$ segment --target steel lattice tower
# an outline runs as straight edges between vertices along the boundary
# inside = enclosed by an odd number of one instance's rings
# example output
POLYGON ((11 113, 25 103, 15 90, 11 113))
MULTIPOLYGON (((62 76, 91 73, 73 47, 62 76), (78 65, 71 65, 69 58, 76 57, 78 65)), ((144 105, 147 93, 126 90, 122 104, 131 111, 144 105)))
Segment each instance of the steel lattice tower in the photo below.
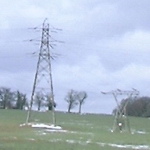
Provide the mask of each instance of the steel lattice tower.
POLYGON ((134 89, 130 91, 123 91, 119 89, 116 89, 118 90, 107 92, 102 92, 102 94, 112 94, 116 102, 117 106, 116 112, 115 115, 114 122, 112 130, 113 132, 117 130, 119 126, 120 122, 122 124, 124 121, 124 130, 131 132, 130 127, 129 119, 127 114, 126 109, 128 103, 130 99, 134 96, 135 99, 139 94, 139 91, 135 90, 137 89, 134 89), (123 106, 123 108, 121 108, 120 104, 117 98, 118 95, 126 95, 127 97, 127 98, 123 106))
POLYGON ((53 85, 52 78, 51 61, 51 55, 50 50, 51 46, 50 43, 49 24, 45 21, 43 23, 42 29, 42 33, 40 49, 38 57, 38 60, 36 70, 33 87, 32 91, 30 104, 26 120, 26 122, 27 124, 30 120, 33 103, 35 95, 35 92, 49 93, 51 98, 50 99, 50 100, 52 104, 53 124, 55 125, 56 123, 54 107, 54 100, 53 85))

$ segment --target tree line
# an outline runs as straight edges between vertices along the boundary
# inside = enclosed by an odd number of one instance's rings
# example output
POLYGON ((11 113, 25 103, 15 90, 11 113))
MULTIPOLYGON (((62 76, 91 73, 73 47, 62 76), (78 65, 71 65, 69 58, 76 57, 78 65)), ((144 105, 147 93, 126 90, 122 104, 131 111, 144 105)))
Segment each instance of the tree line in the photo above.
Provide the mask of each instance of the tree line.
POLYGON ((18 91, 11 91, 11 89, 9 88, 4 87, 0 87, 0 108, 3 109, 22 109, 26 106, 28 106, 27 101, 27 99, 26 94, 24 94, 17 90, 18 91))
MULTIPOLYGON (((29 100, 27 99, 27 95, 23 93, 18 90, 17 91, 13 91, 9 88, 4 87, 0 87, 0 108, 3 109, 18 109, 22 110, 26 108, 25 107, 29 108, 29 100)), ((38 92, 35 95, 34 102, 33 104, 36 110, 36 107, 38 111, 40 111, 42 107, 47 107, 48 110, 52 110, 52 106, 56 107, 56 103, 54 102, 53 106, 52 103, 50 99, 51 99, 51 95, 49 94, 44 95, 38 92)))
MULTIPOLYGON (((126 112, 126 115, 130 116, 143 117, 150 117, 150 97, 148 97, 144 96, 146 97, 141 97, 134 99, 136 98, 124 99, 122 100, 119 106, 119 107, 122 113, 123 112, 125 111, 123 110, 125 107, 126 112)), ((117 110, 117 109, 116 107, 113 111, 113 114, 115 114, 117 110)))
MULTIPOLYGON (((29 100, 27 99, 27 95, 23 93, 18 90, 17 91, 13 91, 9 88, 4 87, 0 87, 0 109, 18 109, 22 110, 26 107, 29 108, 29 100)), ((125 111, 123 109, 125 108, 125 110, 126 115, 130 116, 145 117, 150 117, 150 97, 145 97, 147 96, 144 97, 124 99, 122 100, 119 106, 120 111, 123 112, 125 111)), ((85 101, 88 96, 86 92, 85 91, 81 91, 69 90, 65 97, 65 101, 67 102, 67 112, 70 113, 73 108, 78 107, 78 113, 81 113, 82 107, 82 106, 85 102, 85 101)), ((46 107, 48 111, 49 110, 52 110, 53 106, 55 107, 57 106, 56 102, 52 102, 51 99, 52 98, 50 94, 47 94, 45 95, 39 92, 36 92, 34 98, 34 102, 33 104, 35 109, 39 111, 42 109, 40 108, 46 107)), ((114 108, 112 113, 115 114, 118 108, 114 108)))
MULTIPOLYGON (((17 91, 13 91, 9 88, 5 87, 0 87, 0 109, 18 109, 22 110, 26 108, 29 109, 29 101, 31 100, 28 100, 27 95, 23 93, 18 90, 17 91)), ((81 91, 79 92, 74 90, 70 90, 65 97, 65 101, 66 101, 68 105, 67 112, 70 113, 72 109, 78 106, 79 109, 78 112, 81 113, 82 106, 85 102, 86 97, 87 99, 87 94, 85 91, 81 91)), ((54 106, 55 108, 57 105, 57 104, 54 100, 54 102, 51 101, 52 97, 50 93, 45 94, 38 92, 36 93, 35 93, 33 102, 34 110, 35 108, 38 112, 39 111, 44 107, 48 109, 46 110, 52 110, 54 106)))

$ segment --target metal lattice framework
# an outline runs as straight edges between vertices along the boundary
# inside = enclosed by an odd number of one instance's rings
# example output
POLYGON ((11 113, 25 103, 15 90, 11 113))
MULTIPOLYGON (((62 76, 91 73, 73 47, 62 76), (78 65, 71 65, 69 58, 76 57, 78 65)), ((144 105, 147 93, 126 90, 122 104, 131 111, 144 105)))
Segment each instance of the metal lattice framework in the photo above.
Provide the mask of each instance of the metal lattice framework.
POLYGON ((139 91, 138 91, 135 89, 134 89, 130 91, 123 91, 119 89, 116 89, 118 90, 107 92, 102 92, 102 94, 112 94, 114 98, 117 105, 117 109, 116 109, 114 121, 113 125, 112 132, 117 131, 118 128, 121 133, 123 130, 126 131, 131 132, 130 130, 130 126, 129 119, 126 112, 126 107, 128 103, 131 98, 136 97, 139 95, 139 91), (123 106, 121 108, 121 106, 118 99, 116 99, 118 98, 116 97, 120 95, 125 95, 126 97, 126 101, 125 101, 123 106))
POLYGON ((49 31, 49 25, 50 24, 46 23, 46 19, 43 23, 42 29, 42 33, 40 49, 39 53, 38 58, 37 66, 35 75, 33 87, 32 91, 30 104, 27 116, 26 123, 30 122, 31 112, 35 95, 36 92, 39 92, 45 94, 49 93, 51 98, 50 99, 50 100, 52 104, 53 124, 55 125, 56 123, 54 107, 54 100, 53 85, 52 78, 51 63, 51 59, 52 57, 50 53, 50 49, 52 46, 50 44, 50 39, 49 41, 50 36, 49 31))

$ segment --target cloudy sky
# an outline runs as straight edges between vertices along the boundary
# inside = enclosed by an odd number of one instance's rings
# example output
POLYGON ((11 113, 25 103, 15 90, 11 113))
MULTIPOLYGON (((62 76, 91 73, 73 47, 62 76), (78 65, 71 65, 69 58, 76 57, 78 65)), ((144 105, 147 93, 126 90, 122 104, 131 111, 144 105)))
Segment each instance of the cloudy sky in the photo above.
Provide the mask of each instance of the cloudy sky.
POLYGON ((51 33, 51 36, 55 39, 63 41, 65 43, 58 43, 52 52, 60 54, 60 56, 52 62, 53 78, 55 98, 58 110, 67 110, 67 103, 63 100, 70 88, 79 91, 86 91, 88 95, 86 102, 83 107, 83 112, 111 113, 116 104, 112 96, 113 95, 102 95, 100 91, 110 91, 118 89, 127 90, 131 90, 135 88, 140 91, 140 96, 150 96, 150 43, 150 0, 41 0, 0 0, 0 82, 0 86, 10 87, 13 90, 19 90, 30 95, 32 90, 33 82, 37 61, 37 57, 32 55, 33 52, 38 52, 40 45, 39 41, 28 42, 29 39, 36 39, 40 40, 41 36, 41 32, 30 29, 30 28, 39 27, 42 25, 44 19, 47 18, 51 28, 55 27, 63 30, 56 33, 51 33))

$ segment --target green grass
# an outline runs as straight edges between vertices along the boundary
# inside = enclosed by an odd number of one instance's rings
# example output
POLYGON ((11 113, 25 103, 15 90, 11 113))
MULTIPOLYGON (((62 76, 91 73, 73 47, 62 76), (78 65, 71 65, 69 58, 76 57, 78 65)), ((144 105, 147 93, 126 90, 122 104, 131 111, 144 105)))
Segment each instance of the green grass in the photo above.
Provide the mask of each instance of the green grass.
MULTIPOLYGON (((125 148, 114 147, 110 144, 126 145, 131 146, 145 145, 149 146, 147 149, 150 149, 150 123, 150 119, 146 118, 140 118, 130 117, 131 129, 135 131, 145 131, 147 134, 140 134, 136 132, 132 134, 126 132, 122 133, 115 132, 111 134, 110 130, 113 124, 113 116, 107 115, 95 115, 91 114, 85 115, 72 114, 62 113, 56 113, 57 125, 59 125, 68 132, 48 132, 43 129, 38 129, 32 128, 28 126, 20 127, 19 125, 25 122, 27 114, 27 111, 11 110, 0 110, 0 150, 92 150, 97 150, 101 149, 106 150, 119 150, 125 148)), ((51 113, 45 112, 39 113, 35 112, 31 114, 33 118, 39 119, 39 122, 52 122, 52 117, 51 113)), ((132 149, 130 146, 128 149, 132 149)))

